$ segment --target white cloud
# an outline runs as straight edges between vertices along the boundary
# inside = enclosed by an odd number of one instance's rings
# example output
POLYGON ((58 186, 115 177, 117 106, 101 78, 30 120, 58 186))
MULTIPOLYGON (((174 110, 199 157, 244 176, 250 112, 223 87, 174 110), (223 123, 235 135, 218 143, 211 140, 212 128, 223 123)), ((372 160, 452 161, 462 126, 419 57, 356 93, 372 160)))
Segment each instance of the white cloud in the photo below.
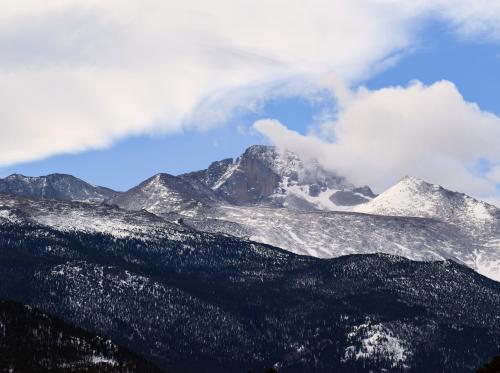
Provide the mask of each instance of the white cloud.
POLYGON ((495 168, 485 177, 475 172, 475 165, 481 159, 488 159, 495 163, 500 162, 500 148, 497 143, 500 138, 500 117, 482 110, 475 104, 466 102, 453 84, 447 81, 441 81, 428 86, 416 81, 405 87, 391 87, 373 91, 362 88, 343 96, 337 118, 325 125, 335 138, 334 142, 322 139, 314 135, 304 136, 289 130, 278 121, 266 120, 255 122, 254 127, 277 145, 317 159, 327 167, 338 172, 357 184, 368 184, 380 192, 407 174, 482 198, 489 199, 497 195, 496 185, 500 180, 500 169, 495 168))
POLYGON ((500 184, 500 165, 495 165, 497 166, 493 166, 486 176, 490 181, 496 184, 500 184))
POLYGON ((463 36, 469 38, 473 36, 480 36, 489 38, 493 40, 500 40, 500 1, 482 0, 437 0, 434 5, 438 7, 439 16, 451 22, 457 31, 463 36))
POLYGON ((106 146, 118 138, 132 134, 179 131, 188 127, 206 128, 224 120, 236 108, 251 108, 275 86, 292 83, 300 92, 327 74, 334 74, 349 82, 361 79, 396 60, 398 54, 414 44, 416 27, 423 18, 432 15, 448 20, 461 34, 479 33, 494 38, 498 36, 500 12, 490 13, 485 1, 427 1, 404 2, 392 0, 265 0, 248 1, 236 0, 133 1, 63 0, 3 0, 0 5, 0 114, 0 166, 55 154, 106 146))

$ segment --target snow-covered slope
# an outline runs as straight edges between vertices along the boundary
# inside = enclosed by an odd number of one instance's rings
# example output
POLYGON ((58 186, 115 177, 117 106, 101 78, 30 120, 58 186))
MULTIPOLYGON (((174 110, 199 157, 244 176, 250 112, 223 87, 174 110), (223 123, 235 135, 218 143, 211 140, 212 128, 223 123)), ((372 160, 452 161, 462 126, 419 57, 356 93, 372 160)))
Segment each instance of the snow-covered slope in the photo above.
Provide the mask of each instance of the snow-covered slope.
POLYGON ((498 225, 500 218, 500 210, 494 206, 488 204, 461 193, 451 191, 437 185, 428 183, 414 177, 406 176, 399 182, 366 204, 357 206, 353 209, 358 212, 390 216, 406 216, 425 217, 437 219, 455 224, 484 229, 488 229, 493 225, 498 225))
POLYGON ((102 202, 115 197, 120 193, 110 189, 89 184, 71 175, 61 174, 51 174, 46 176, 34 177, 29 177, 17 174, 14 174, 0 180, 0 193, 32 198, 72 201, 102 202))
POLYGON ((351 254, 384 253, 401 256, 414 260, 430 261, 434 260, 451 259, 464 264, 491 278, 500 281, 500 240, 494 241, 493 237, 500 237, 499 231, 476 232, 473 234, 468 230, 456 225, 435 219, 398 216, 384 216, 347 212, 298 212, 283 208, 272 208, 253 206, 220 206, 196 218, 185 219, 185 223, 197 229, 212 232, 220 232, 283 248, 294 253, 324 258, 331 258, 351 254))
POLYGON ((500 214, 497 208, 463 194, 450 191, 439 186, 406 176, 399 183, 371 201, 352 207, 356 212, 337 212, 319 211, 299 212, 292 209, 257 206, 220 206, 205 211, 189 223, 198 229, 226 233, 277 246, 296 253, 325 258, 351 254, 382 252, 418 260, 452 259, 465 264, 486 276, 500 281, 500 214))
POLYGON ((138 237, 148 239, 158 236, 170 235, 175 236, 177 231, 182 230, 179 226, 167 222, 157 216, 146 211, 127 211, 114 206, 98 203, 86 203, 49 200, 37 200, 0 194, 0 224, 21 224, 32 223, 50 227, 62 231, 75 231, 93 233, 109 234, 115 237, 138 237))

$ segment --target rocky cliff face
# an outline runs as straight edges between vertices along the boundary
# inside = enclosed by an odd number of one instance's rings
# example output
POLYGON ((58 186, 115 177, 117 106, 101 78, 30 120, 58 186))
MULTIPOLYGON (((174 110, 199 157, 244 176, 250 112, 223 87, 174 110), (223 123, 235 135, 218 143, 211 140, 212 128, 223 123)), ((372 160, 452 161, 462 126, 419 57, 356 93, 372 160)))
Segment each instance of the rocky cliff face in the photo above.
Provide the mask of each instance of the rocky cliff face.
POLYGON ((222 177, 228 169, 230 167, 233 165, 233 158, 228 158, 223 160, 219 161, 212 162, 206 170, 202 170, 181 175, 180 176, 185 179, 193 183, 200 183, 205 186, 213 189, 216 184, 222 177))
POLYGON ((281 180, 280 176, 273 167, 273 161, 277 156, 268 147, 258 146, 253 146, 245 151, 243 155, 234 161, 230 159, 214 162, 205 170, 183 175, 181 177, 203 183, 213 190, 225 200, 233 204, 247 204, 260 202, 273 194, 277 189, 281 180))
POLYGON ((265 158, 267 152, 262 152, 257 148, 250 148, 233 164, 227 168, 224 174, 215 182, 212 188, 222 195, 225 199, 235 204, 244 204, 260 202, 272 195, 279 186, 280 177, 272 167, 273 165, 270 160, 265 158))

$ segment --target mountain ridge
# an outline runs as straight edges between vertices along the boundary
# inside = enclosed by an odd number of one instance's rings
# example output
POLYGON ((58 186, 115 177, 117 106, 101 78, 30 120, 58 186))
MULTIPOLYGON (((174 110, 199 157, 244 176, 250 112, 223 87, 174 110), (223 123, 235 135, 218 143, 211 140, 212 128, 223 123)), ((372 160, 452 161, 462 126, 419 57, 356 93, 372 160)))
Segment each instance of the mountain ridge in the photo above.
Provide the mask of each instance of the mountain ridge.
POLYGON ((439 185, 430 183, 412 176, 405 176, 397 183, 367 203, 356 207, 353 211, 382 215, 410 216, 435 218, 457 224, 485 224, 493 222, 500 216, 500 209, 486 202, 478 200, 463 193, 451 191, 439 185))
MULTIPOLYGON (((295 253, 327 258, 356 253, 386 252, 417 260, 453 259, 465 264, 491 278, 500 280, 500 209, 458 192, 454 192, 416 178, 407 176, 377 197, 368 187, 356 187, 344 179, 321 168, 317 162, 310 167, 295 154, 267 146, 251 146, 236 160, 230 158, 214 162, 206 169, 176 176, 164 173, 157 174, 125 192, 103 202, 134 213, 151 213, 173 224, 180 222, 186 227, 209 232, 226 234, 280 247, 295 253), (343 206, 334 204, 340 200, 343 206)), ((97 219, 80 206, 55 204, 36 206, 32 203, 10 200, 2 197, 0 203, 10 208, 0 211, 0 218, 18 219, 22 216, 29 216, 39 223, 73 229, 79 223, 91 231, 99 230, 119 235, 129 231, 118 228, 134 226, 136 231, 142 231, 147 219, 134 217, 126 218, 126 211, 110 210, 111 216, 121 216, 115 220, 97 219)), ((105 206, 94 206, 95 210, 106 211, 105 206)))
POLYGON ((3 179, 0 179, 0 193, 10 194, 27 197, 45 199, 52 199, 70 201, 105 202, 107 200, 116 196, 120 193, 106 187, 96 186, 92 185, 72 175, 56 173, 43 176, 26 176, 19 174, 12 174, 3 179))
MULTIPOLYGON (((0 180, 0 193, 36 198, 74 201, 115 203, 126 208, 127 203, 122 203, 126 198, 122 195, 135 190, 157 178, 168 178, 163 184, 178 184, 173 189, 178 194, 184 192, 191 197, 189 202, 243 204, 266 201, 265 206, 296 208, 287 204, 286 198, 317 197, 324 189, 334 185, 339 188, 322 199, 333 203, 343 200, 347 203, 334 207, 322 205, 321 203, 312 204, 308 201, 302 201, 309 206, 304 211, 319 210, 350 211, 377 214, 387 214, 392 213, 399 216, 442 217, 421 211, 423 206, 415 206, 417 215, 411 215, 412 211, 397 211, 395 206, 384 211, 380 201, 386 197, 388 191, 403 184, 425 185, 428 189, 432 188, 440 190, 444 194, 459 194, 464 200, 477 202, 490 208, 497 209, 496 207, 459 192, 453 192, 435 184, 431 184, 412 176, 405 176, 397 183, 378 196, 367 186, 357 187, 349 183, 342 177, 323 169, 317 162, 309 161, 312 165, 304 166, 304 162, 294 153, 280 150, 274 146, 252 145, 237 159, 230 158, 213 162, 206 169, 182 174, 176 176, 165 173, 156 174, 124 192, 118 192, 105 187, 94 186, 71 175, 55 173, 43 176, 28 176, 13 174, 0 180), (247 180, 243 181, 244 189, 257 190, 255 194, 241 196, 239 192, 227 192, 228 184, 234 174, 260 173, 248 169, 256 168, 262 172, 261 166, 247 166, 255 162, 264 164, 265 172, 272 171, 274 175, 256 177, 257 187, 247 180), (79 189, 84 189, 85 198, 79 195, 48 193, 44 190, 50 182, 67 179, 78 184, 79 189), (93 188, 98 195, 94 197, 87 189, 93 188), (21 186, 14 184, 21 182, 27 185, 21 186), (29 183, 34 184, 30 192, 29 183), (236 193, 236 197, 230 195, 236 193)), ((236 180, 234 189, 242 189, 236 180)), ((175 211, 177 206, 172 206, 171 211, 175 211)), ((140 207, 148 209, 148 205, 140 207)), ((138 205, 133 209, 139 209, 138 205)), ((168 205, 164 207, 168 210, 168 205)))

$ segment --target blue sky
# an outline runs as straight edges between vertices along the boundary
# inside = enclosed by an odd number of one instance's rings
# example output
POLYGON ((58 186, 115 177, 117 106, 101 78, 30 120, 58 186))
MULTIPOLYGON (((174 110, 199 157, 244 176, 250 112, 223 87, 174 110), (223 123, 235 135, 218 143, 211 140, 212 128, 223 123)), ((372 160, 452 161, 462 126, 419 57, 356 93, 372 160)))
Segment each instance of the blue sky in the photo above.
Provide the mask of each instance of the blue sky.
MULTIPOLYGON (((277 143, 273 136, 252 127, 255 121, 268 118, 280 121, 290 133, 296 132, 308 139, 326 111, 335 117, 338 107, 330 94, 322 94, 320 101, 308 99, 308 93, 295 88, 285 95, 273 93, 272 76, 282 83, 296 75, 318 78, 313 72, 332 61, 332 69, 326 73, 341 76, 354 93, 359 86, 365 86, 371 93, 393 86, 408 87, 411 81, 419 80, 426 88, 443 79, 453 83, 465 103, 478 103, 481 118, 487 112, 500 115, 500 39, 494 12, 500 13, 500 9, 479 6, 469 11, 467 2, 459 2, 456 8, 449 11, 440 9, 433 17, 421 16, 417 10, 410 9, 379 24, 374 21, 373 29, 381 32, 379 37, 368 27, 352 39, 367 43, 358 50, 349 50, 349 34, 345 45, 333 36, 305 25, 303 30, 294 24, 283 25, 299 33, 268 46, 265 39, 279 33, 276 29, 266 30, 256 42, 262 44, 262 49, 238 46, 221 56, 210 52, 201 65, 192 67, 190 71, 207 70, 219 80, 230 74, 227 84, 219 86, 209 80, 203 101, 214 96, 213 107, 225 107, 217 98, 227 103, 227 96, 263 82, 266 89, 257 91, 259 108, 237 101, 238 110, 229 109, 220 117, 194 115, 197 100, 191 98, 198 82, 207 78, 193 74, 192 81, 184 81, 179 73, 168 70, 164 78, 167 83, 180 76, 177 88, 173 95, 163 89, 149 90, 161 77, 165 56, 152 54, 155 49, 139 49, 149 58, 158 58, 158 64, 148 64, 129 56, 130 64, 119 65, 120 69, 131 69, 135 75, 125 76, 125 89, 136 88, 141 94, 115 102, 108 97, 117 97, 122 93, 121 80, 95 79, 111 88, 100 97, 99 85, 86 77, 85 87, 98 87, 94 95, 103 99, 95 102, 79 92, 72 98, 72 81, 61 78, 55 94, 50 87, 25 84, 34 101, 22 113, 17 122, 23 129, 24 138, 15 132, 16 122, 11 125, 3 124, 7 139, 12 131, 12 140, 1 144, 9 155, 0 168, 0 176, 18 173, 34 176, 57 172, 72 174, 93 183, 124 191, 157 172, 177 174, 207 167, 214 160, 238 156, 250 145, 257 143, 277 143), (400 56, 382 69, 372 69, 377 63, 392 55, 400 56), (314 43, 312 52, 305 61, 299 52, 314 43), (283 40, 290 40, 298 46, 294 49, 283 48, 283 40), (44 102, 43 92, 49 92, 50 101, 44 102), (144 99, 155 104, 146 104, 133 106, 144 99), (56 103, 54 113, 47 114, 52 103, 56 103), (183 96, 186 87, 186 100, 177 102, 178 96, 183 96), (138 126, 143 117, 150 124, 138 126), (102 102, 109 102, 111 106, 102 108, 102 102), (471 22, 468 13, 477 16, 471 22), (51 128, 52 121, 62 122, 51 128), (96 122, 95 128, 84 124, 96 122), (258 71, 257 78, 248 78, 258 71), (200 125, 207 118, 208 126, 200 125), (399 30, 401 38, 394 36, 399 30), (77 102, 82 98, 82 107, 77 102)), ((80 67, 102 69, 109 76, 108 66, 116 63, 115 57, 137 51, 132 42, 111 57, 99 49, 91 60, 85 53, 94 53, 87 43, 95 41, 87 33, 105 44, 107 38, 121 40, 120 28, 101 37, 99 28, 79 14, 79 8, 67 10, 69 19, 77 19, 73 24, 62 23, 61 29, 78 26, 83 27, 70 42, 71 46, 49 27, 51 16, 48 10, 47 22, 34 23, 33 29, 14 30, 0 38, 0 50, 12 60, 1 65, 0 80, 4 78, 1 73, 25 64, 33 70, 60 69, 62 74, 80 72, 80 67), (40 30, 49 32, 37 51, 31 51, 33 43, 21 44, 40 34, 40 30), (22 41, 15 51, 11 48, 16 38, 22 41)), ((452 169, 459 163, 473 175, 485 178, 499 164, 494 149, 481 155, 479 143, 474 154, 445 154, 444 158, 458 157, 456 162, 443 162, 452 169)), ((488 194, 480 179, 468 184, 463 182, 464 177, 451 175, 437 180, 454 187, 480 196, 488 194)), ((407 168, 398 164, 379 185, 384 187, 405 173, 420 173, 419 165, 408 163, 407 168)), ((193 52, 180 47, 173 50, 183 58, 191 58, 193 52)), ((311 15, 311 19, 330 25, 330 18, 320 19, 326 11, 311 15)), ((12 82, 22 86, 27 68, 12 82)), ((448 142, 459 144, 463 139, 455 139, 452 126, 448 142)), ((233 47, 248 35, 235 33, 233 47)), ((17 106, 17 102, 3 102, 0 96, 0 107, 17 106)), ((359 11, 355 7, 351 15, 355 24, 359 11)), ((253 33, 259 27, 250 22, 249 30, 253 33)), ((435 174, 422 172, 421 176, 432 179, 435 174)), ((296 15, 292 13, 282 22, 289 22, 296 15)), ((299 9, 297 17, 309 17, 299 9)), ((5 118, 15 117, 18 112, 14 111, 5 118)), ((362 169, 352 175, 356 180, 362 169)), ((362 17, 372 17, 368 10, 362 17)), ((138 34, 145 32, 141 27, 136 30, 138 34)), ((206 43, 219 43, 207 38, 206 43)), ((163 44, 171 41, 158 38, 163 44)), ((227 17, 217 14, 225 22, 227 17)), ((224 49, 218 45, 213 50, 224 49)))

